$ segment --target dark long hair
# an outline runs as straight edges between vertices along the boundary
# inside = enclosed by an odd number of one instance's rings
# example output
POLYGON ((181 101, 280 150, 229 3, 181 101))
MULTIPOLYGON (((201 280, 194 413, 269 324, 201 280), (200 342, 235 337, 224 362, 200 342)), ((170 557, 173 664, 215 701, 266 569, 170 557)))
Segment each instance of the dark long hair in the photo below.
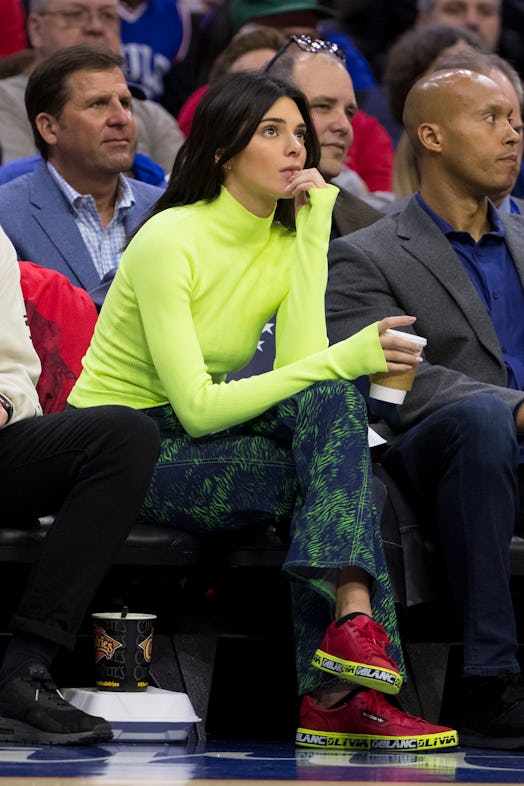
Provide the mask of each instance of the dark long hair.
MULTIPOLYGON (((305 167, 317 167, 320 157, 320 148, 305 96, 296 88, 284 82, 258 72, 240 72, 227 74, 210 87, 197 106, 190 134, 178 152, 167 188, 151 210, 149 217, 169 207, 191 204, 201 200, 213 200, 219 195, 224 179, 223 166, 248 145, 267 110, 280 98, 287 97, 294 101, 306 125, 305 147, 307 153, 305 167)), ((294 201, 290 199, 279 199, 274 217, 290 230, 294 228, 294 201)))

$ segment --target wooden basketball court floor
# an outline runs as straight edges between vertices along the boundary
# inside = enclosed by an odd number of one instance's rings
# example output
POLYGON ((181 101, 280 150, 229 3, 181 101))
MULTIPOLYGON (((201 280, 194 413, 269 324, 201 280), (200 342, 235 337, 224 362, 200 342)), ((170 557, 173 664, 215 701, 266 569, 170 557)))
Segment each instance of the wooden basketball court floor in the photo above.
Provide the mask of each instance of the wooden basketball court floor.
POLYGON ((93 786, 97 784, 111 786, 181 786, 187 784, 191 786, 257 786, 307 782, 311 786, 336 783, 361 784, 388 782, 399 784, 509 784, 524 783, 524 752, 503 752, 462 748, 440 753, 328 753, 299 749, 287 742, 208 742, 190 746, 185 744, 115 743, 84 747, 0 747, 0 786, 93 786))
MULTIPOLYGON (((194 726, 187 742, 118 742, 89 746, 0 746, 0 786, 219 786, 275 786, 293 783, 314 785, 346 783, 354 785, 376 783, 427 784, 524 784, 524 751, 506 752, 461 747, 436 753, 398 752, 378 752, 332 753, 298 748, 292 743, 296 719, 293 646, 287 625, 285 638, 277 638, 277 633, 252 638, 220 634, 216 648, 212 683, 196 670, 197 658, 186 654, 184 635, 178 634, 175 648, 168 615, 159 613, 159 621, 168 620, 156 633, 152 668, 155 684, 173 691, 181 690, 178 667, 186 658, 185 671, 191 672, 194 685, 202 685, 202 697, 194 689, 192 699, 196 715, 207 718, 207 736, 198 736, 194 726), (279 669, 242 670, 242 664, 268 663, 269 653, 280 653, 279 669), (278 713, 274 713, 274 695, 282 698, 278 713), (202 710, 210 697, 207 714, 202 710)), ((57 664, 58 685, 90 685, 93 660, 91 634, 87 631, 80 637, 74 657, 57 664)), ((427 673, 431 662, 424 642, 416 660, 427 673)), ((432 645, 435 663, 441 659, 440 645, 432 645)), ((432 722, 440 722, 437 711, 424 715, 432 722)), ((208 651, 202 645, 198 650, 203 664, 208 651)), ((281 608, 268 602, 266 596, 260 595, 268 609, 281 608)), ((425 679, 429 693, 435 686, 432 680, 425 679)), ((144 608, 157 609, 155 605, 144 602, 144 608)), ((259 628, 261 615, 253 615, 259 628)), ((205 629, 207 635, 210 617, 208 613, 205 629)), ((220 616, 219 630, 225 628, 220 616)), ((199 618, 192 615, 195 626, 199 618)), ((144 593, 140 583, 137 592, 144 593)), ((157 598, 158 582, 154 587, 157 598)))

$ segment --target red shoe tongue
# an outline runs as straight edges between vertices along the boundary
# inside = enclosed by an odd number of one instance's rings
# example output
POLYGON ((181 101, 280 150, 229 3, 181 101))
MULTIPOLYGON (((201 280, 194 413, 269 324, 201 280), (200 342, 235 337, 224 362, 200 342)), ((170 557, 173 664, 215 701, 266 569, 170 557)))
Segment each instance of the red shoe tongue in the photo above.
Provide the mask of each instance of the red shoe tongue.
POLYGON ((373 630, 373 635, 376 643, 380 645, 384 644, 389 647, 390 642, 387 635, 381 625, 380 625, 372 620, 370 620, 373 630))
POLYGON ((383 696, 383 694, 375 690, 368 690, 368 709, 374 714, 382 716, 385 715, 397 714, 398 710, 391 705, 383 696))

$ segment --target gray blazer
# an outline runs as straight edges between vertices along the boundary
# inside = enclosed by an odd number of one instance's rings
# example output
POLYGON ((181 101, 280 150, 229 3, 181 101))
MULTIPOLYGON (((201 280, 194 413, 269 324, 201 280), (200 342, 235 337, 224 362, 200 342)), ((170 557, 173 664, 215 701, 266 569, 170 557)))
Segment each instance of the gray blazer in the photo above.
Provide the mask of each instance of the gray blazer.
POLYGON ((332 217, 332 237, 339 237, 366 227, 372 224, 382 218, 383 214, 367 203, 355 195, 343 188, 339 188, 339 192, 334 207, 332 217))
MULTIPOLYGON (((468 275, 447 239, 413 197, 402 212, 385 217, 370 227, 332 242, 329 255, 330 269, 326 300, 328 331, 331 341, 336 342, 357 331, 365 325, 389 315, 409 314, 418 317, 413 330, 428 339, 424 363, 418 368, 414 387, 396 413, 395 426, 403 431, 444 405, 478 392, 487 391, 503 400, 513 409, 524 400, 524 392, 508 389, 505 365, 494 327, 468 275)), ((500 214, 505 226, 507 244, 524 287, 524 221, 522 217, 500 214)), ((516 314, 514 319, 524 319, 524 314, 516 314)))
MULTIPOLYGON (((69 205, 43 162, 32 172, 0 186, 0 224, 15 247, 19 260, 27 260, 55 270, 65 275, 72 284, 90 291, 100 284, 100 276, 85 245, 69 205)), ((126 233, 130 233, 145 217, 149 209, 164 191, 160 188, 130 179, 130 183, 135 199, 135 204, 128 212, 125 219, 126 233)))

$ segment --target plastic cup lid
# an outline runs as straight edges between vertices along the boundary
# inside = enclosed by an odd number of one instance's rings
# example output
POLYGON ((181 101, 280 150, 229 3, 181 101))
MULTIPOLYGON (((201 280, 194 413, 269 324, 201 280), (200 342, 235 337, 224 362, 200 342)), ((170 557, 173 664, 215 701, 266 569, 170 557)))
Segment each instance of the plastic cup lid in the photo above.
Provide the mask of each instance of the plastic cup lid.
POLYGON ((123 616, 122 616, 121 612, 100 612, 96 613, 92 613, 91 616, 93 618, 104 619, 128 619, 132 620, 147 619, 156 619, 157 615, 146 613, 136 613, 130 612, 123 616))
POLYGON ((415 343, 421 346, 427 346, 427 339, 423 337, 410 333, 403 331, 392 329, 387 329, 386 332, 387 335, 395 336, 403 338, 413 343, 415 343))

